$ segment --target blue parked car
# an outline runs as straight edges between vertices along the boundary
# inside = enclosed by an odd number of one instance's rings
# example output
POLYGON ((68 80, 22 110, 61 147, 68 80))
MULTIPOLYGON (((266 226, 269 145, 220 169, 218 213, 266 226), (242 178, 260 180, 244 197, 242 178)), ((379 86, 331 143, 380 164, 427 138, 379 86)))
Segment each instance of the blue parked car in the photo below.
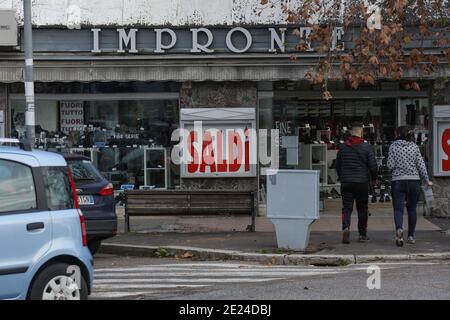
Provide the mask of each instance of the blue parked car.
POLYGON ((5 143, 17 144, 19 141, 12 139, 0 139, 0 295, 0 299, 63 300, 86 300, 90 293, 93 280, 93 258, 87 246, 86 228, 83 214, 78 207, 76 190, 70 170, 64 158, 58 154, 34 150, 21 143, 21 148, 1 146, 5 143))
POLYGON ((89 249, 93 255, 99 250, 102 240, 113 237, 117 234, 117 218, 115 210, 114 188, 113 184, 106 180, 92 163, 90 159, 81 155, 72 154, 64 156, 71 170, 77 190, 79 206, 85 216, 89 249))

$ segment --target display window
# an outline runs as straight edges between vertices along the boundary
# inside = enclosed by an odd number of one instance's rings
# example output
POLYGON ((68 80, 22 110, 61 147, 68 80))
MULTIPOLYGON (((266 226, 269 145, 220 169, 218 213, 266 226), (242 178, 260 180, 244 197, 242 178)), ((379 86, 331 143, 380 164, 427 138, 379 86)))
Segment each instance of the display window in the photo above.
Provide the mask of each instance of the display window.
MULTIPOLYGON (((394 97, 378 98, 376 93, 372 94, 373 98, 348 98, 344 99, 336 98, 329 101, 320 98, 302 97, 301 87, 297 94, 278 94, 275 89, 271 95, 266 94, 260 95, 259 104, 259 129, 278 129, 280 138, 279 145, 280 160, 279 165, 281 169, 319 170, 320 174, 321 198, 326 201, 340 199, 340 185, 335 167, 335 162, 339 147, 350 135, 351 123, 358 122, 364 125, 364 139, 373 146, 379 169, 379 180, 371 190, 372 203, 389 202, 391 198, 390 192, 391 176, 386 164, 389 148, 395 137, 395 131, 398 126, 408 126, 412 132, 411 138, 419 147, 427 163, 430 150, 429 139, 430 105, 428 98, 410 98, 394 97)), ((264 202, 266 177, 260 175, 260 199, 264 202)), ((336 209, 339 208, 339 201, 336 201, 336 209)))
MULTIPOLYGON (((171 141, 171 135, 179 126, 179 101, 176 95, 163 94, 161 98, 156 97, 133 99, 133 94, 129 94, 128 98, 122 93, 119 99, 101 99, 97 96, 93 99, 89 99, 90 95, 77 95, 78 100, 64 94, 39 99, 39 94, 36 100, 36 147, 44 150, 65 153, 73 153, 82 154, 90 158, 102 174, 113 183, 116 189, 132 189, 177 188, 180 184, 179 167, 171 165, 170 156, 173 145, 171 141), (151 148, 163 151, 150 155, 145 162, 147 149, 151 148)), ((11 135, 18 138, 25 138, 25 102, 23 97, 14 97, 10 99, 11 135)))

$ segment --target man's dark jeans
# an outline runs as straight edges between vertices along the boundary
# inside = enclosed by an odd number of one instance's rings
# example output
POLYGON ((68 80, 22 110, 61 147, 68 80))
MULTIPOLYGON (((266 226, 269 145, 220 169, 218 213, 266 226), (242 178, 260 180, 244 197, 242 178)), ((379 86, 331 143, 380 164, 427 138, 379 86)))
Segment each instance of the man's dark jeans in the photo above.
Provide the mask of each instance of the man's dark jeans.
POLYGON ((395 222, 396 230, 403 229, 403 217, 404 213, 405 201, 408 214, 408 236, 414 237, 417 220, 417 202, 419 197, 420 191, 420 180, 401 180, 399 181, 392 181, 392 193, 394 212, 394 218, 395 222))
POLYGON ((358 228, 360 235, 366 235, 367 231, 368 215, 368 201, 369 183, 341 183, 341 189, 343 208, 342 213, 343 229, 350 228, 351 222, 351 214, 353 210, 353 205, 355 201, 358 214, 358 228))

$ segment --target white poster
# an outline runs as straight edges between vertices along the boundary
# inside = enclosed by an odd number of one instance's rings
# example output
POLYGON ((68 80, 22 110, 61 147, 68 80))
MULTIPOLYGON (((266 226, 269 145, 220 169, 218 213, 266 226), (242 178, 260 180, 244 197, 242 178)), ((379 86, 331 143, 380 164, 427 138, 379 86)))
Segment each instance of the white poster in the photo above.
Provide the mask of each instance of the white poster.
POLYGON ((84 116, 83 101, 62 101, 60 104, 60 128, 63 133, 67 134, 73 131, 83 131, 84 127, 84 116))

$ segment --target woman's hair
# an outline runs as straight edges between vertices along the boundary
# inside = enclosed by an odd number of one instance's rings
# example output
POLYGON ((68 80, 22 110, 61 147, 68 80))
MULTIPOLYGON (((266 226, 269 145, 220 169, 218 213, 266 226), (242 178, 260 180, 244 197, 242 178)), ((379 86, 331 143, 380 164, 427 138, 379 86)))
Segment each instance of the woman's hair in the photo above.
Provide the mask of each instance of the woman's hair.
POLYGON ((406 136, 406 141, 414 142, 415 144, 416 140, 415 135, 413 131, 408 131, 407 138, 406 136))
POLYGON ((405 126, 401 126, 396 129, 396 139, 399 140, 404 140, 408 141, 411 138, 409 134, 410 133, 409 129, 405 126))

